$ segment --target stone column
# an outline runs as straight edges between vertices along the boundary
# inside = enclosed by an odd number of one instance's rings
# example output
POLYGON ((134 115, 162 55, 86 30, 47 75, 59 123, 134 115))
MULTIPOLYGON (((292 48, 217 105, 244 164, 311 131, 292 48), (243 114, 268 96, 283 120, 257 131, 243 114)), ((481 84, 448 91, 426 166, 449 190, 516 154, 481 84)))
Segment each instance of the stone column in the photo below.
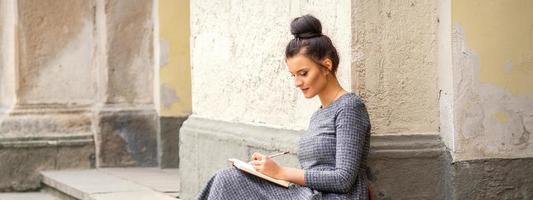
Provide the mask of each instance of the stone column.
POLYGON ((444 146, 440 140, 439 125, 438 50, 437 46, 439 25, 438 10, 439 6, 438 1, 401 1, 387 0, 383 1, 363 0, 352 1, 352 38, 353 59, 352 66, 353 84, 356 90, 366 101, 372 125, 373 133, 369 163, 371 170, 371 185, 376 199, 400 198, 405 199, 443 199, 445 194, 443 179, 444 173, 444 146))
POLYGON ((0 172, 5 175, 0 177, 0 191, 23 190, 33 190, 39 187, 38 171, 70 168, 112 167, 121 166, 158 166, 156 136, 159 129, 153 98, 154 78, 152 1, 74 0, 7 0, 0 3, 0 121, 0 172))
POLYGON ((94 2, 90 1, 21 0, 17 1, 2 1, 2 14, 1 65, 2 77, 10 77, 1 80, 3 113, 0 119, 0 170, 3 175, 0 179, 0 191, 36 189, 39 185, 38 171, 68 168, 87 168, 93 166, 94 154, 94 146, 91 128, 91 114, 90 110, 95 94, 93 71, 94 2))
POLYGON ((97 76, 98 98, 95 109, 94 127, 96 136, 97 162, 98 167, 137 166, 157 166, 158 162, 156 137, 158 129, 157 113, 154 106, 153 90, 154 84, 153 33, 152 11, 153 1, 98 0, 96 7, 97 29, 101 31, 98 33, 99 43, 98 48, 100 52, 98 57, 97 76))

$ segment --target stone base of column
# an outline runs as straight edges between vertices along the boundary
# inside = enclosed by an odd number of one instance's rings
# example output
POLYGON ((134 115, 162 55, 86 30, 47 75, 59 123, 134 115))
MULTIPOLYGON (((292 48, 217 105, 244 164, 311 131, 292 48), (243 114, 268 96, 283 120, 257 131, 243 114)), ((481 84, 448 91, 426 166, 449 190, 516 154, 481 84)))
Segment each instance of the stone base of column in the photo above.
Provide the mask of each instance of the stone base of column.
MULTIPOLYGON (((227 160, 229 158, 248 159, 254 151, 266 153, 288 150, 291 154, 275 159, 285 166, 300 167, 296 154, 299 137, 304 132, 255 126, 250 125, 209 120, 191 116, 183 125, 180 131, 180 174, 181 182, 180 197, 184 199, 192 199, 205 185, 214 172, 222 168, 230 166, 227 160)), ((371 151, 368 162, 371 169, 369 176, 375 199, 444 199, 444 181, 445 166, 444 151, 443 145, 438 134, 393 134, 389 135, 376 135, 371 138, 371 151)))
POLYGON ((533 158, 520 158, 516 159, 485 159, 465 161, 459 161, 448 165, 447 199, 455 200, 468 199, 474 200, 497 199, 533 199, 533 158))
POLYGON ((35 190, 40 187, 40 179, 39 172, 45 170, 55 170, 71 168, 89 168, 94 167, 94 144, 93 135, 91 131, 91 122, 90 115, 85 108, 67 108, 59 109, 52 106, 40 107, 37 106, 33 107, 18 107, 8 113, 2 113, 0 116, 0 175, 0 192, 15 191, 24 191, 35 190))
POLYGON ((158 138, 158 142, 160 165, 161 168, 178 168, 179 164, 179 130, 184 122, 188 117, 159 117, 160 125, 160 134, 158 138))
POLYGON ((134 166, 143 167, 153 167, 158 166, 157 138, 157 134, 159 127, 158 117, 156 111, 150 107, 143 108, 131 107, 107 107, 96 112, 94 118, 95 122, 93 125, 96 137, 96 149, 97 167, 130 167, 134 166))

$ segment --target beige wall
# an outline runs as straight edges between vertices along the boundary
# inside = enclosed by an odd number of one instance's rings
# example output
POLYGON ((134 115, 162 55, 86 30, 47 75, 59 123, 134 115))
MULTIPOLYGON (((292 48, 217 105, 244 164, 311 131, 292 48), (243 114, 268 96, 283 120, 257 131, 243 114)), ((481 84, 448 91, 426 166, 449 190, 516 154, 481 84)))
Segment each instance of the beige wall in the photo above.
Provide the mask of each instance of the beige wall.
POLYGON ((510 158, 529 157, 533 156, 533 103, 533 11, 533 2, 528 0, 517 0, 513 1, 499 0, 490 1, 476 0, 452 0, 453 43, 454 99, 455 105, 454 114, 455 136, 456 148, 454 153, 455 159, 460 160, 486 158, 510 158))
POLYGON ((189 9, 190 5, 188 0, 159 0, 159 7, 160 55, 160 112, 161 116, 187 116, 192 113, 191 80, 190 53, 189 42, 190 37, 189 14, 189 9))
POLYGON ((339 78, 346 89, 350 89, 351 78, 350 73, 351 47, 351 10, 350 1, 325 1, 321 0, 307 1, 291 0, 264 1, 222 1, 208 0, 206 1, 191 1, 191 47, 193 115, 202 118, 290 129, 303 129, 307 128, 309 117, 318 108, 320 104, 317 98, 311 100, 305 99, 300 91, 293 84, 292 78, 284 62, 284 54, 285 46, 293 37, 290 33, 290 23, 293 18, 310 12, 322 21, 324 33, 330 36, 339 50, 341 59, 339 70, 339 78))
POLYGON ((92 104, 95 94, 92 61, 94 57, 93 51, 94 47, 94 12, 95 1, 74 1, 65 5, 63 1, 49 0, 39 1, 19 0, 18 5, 17 37, 18 45, 18 68, 17 95, 19 99, 18 104, 92 104))
POLYGON ((400 1, 388 0, 384 1, 366 0, 357 0, 352 4, 353 54, 352 70, 355 77, 354 86, 361 96, 366 99, 374 134, 438 134, 439 120, 437 69, 438 63, 437 57, 438 13, 438 2, 422 0, 414 1, 400 1))

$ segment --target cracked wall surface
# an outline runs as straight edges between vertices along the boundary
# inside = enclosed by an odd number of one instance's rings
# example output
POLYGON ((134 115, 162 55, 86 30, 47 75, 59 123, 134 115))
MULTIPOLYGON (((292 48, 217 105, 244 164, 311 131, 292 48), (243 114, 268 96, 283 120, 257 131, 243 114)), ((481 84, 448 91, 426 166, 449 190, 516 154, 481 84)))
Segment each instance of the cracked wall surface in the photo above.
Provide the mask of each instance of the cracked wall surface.
POLYGON ((533 156, 533 100, 533 12, 533 2, 525 0, 519 1, 474 1, 454 0, 452 4, 452 38, 454 101, 454 119, 456 148, 454 154, 454 160, 465 160, 487 158, 520 158, 533 156))

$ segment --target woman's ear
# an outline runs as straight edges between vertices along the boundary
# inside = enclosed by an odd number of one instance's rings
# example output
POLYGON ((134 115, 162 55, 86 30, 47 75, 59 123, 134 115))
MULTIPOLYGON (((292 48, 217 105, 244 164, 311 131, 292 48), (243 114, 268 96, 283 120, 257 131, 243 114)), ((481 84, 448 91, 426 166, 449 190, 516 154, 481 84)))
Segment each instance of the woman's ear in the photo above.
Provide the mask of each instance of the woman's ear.
POLYGON ((322 61, 322 65, 326 67, 330 73, 333 72, 332 69, 333 65, 332 67, 332 63, 331 59, 327 58, 326 58, 322 61))

